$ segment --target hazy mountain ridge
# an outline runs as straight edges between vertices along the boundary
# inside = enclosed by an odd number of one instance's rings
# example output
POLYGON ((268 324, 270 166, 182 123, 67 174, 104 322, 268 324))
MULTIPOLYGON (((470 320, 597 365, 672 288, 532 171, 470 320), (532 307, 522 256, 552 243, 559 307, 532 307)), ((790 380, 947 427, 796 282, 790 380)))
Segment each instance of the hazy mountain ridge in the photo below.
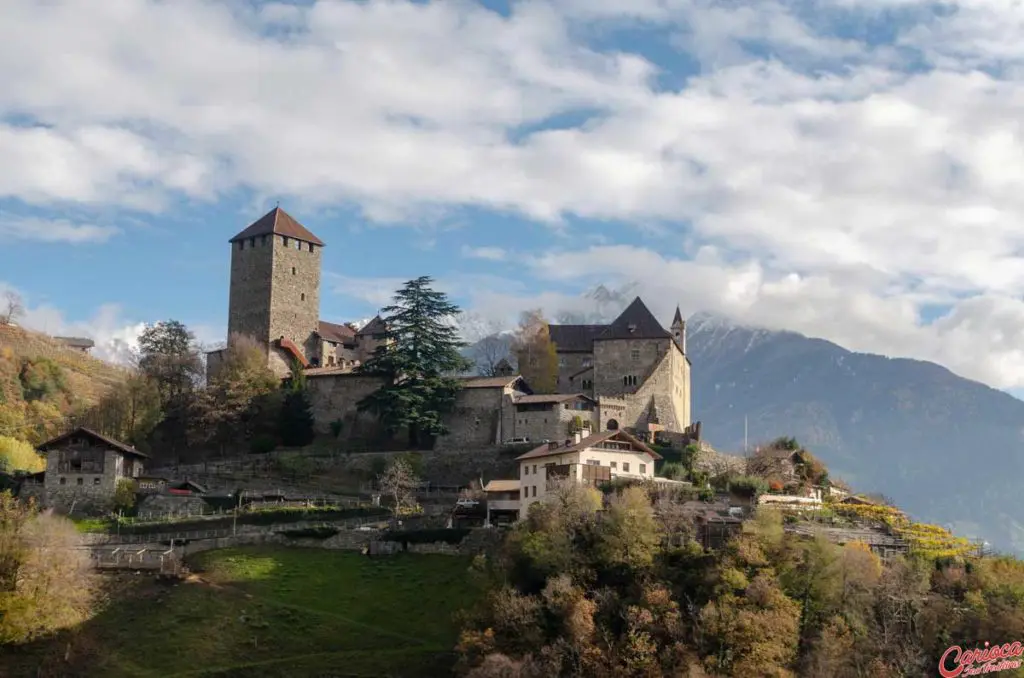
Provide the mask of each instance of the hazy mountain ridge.
POLYGON ((1017 478, 1024 467, 1018 451, 1024 439, 1024 402, 981 383, 965 379, 934 363, 851 352, 833 343, 792 333, 739 326, 722 317, 701 314, 688 323, 688 352, 693 363, 694 418, 703 421, 705 437, 720 450, 743 450, 745 416, 751 445, 782 435, 793 435, 821 456, 836 476, 843 477, 860 489, 884 492, 921 519, 953 525, 966 536, 982 536, 1000 547, 1024 552, 1024 510, 1015 499, 1017 478))

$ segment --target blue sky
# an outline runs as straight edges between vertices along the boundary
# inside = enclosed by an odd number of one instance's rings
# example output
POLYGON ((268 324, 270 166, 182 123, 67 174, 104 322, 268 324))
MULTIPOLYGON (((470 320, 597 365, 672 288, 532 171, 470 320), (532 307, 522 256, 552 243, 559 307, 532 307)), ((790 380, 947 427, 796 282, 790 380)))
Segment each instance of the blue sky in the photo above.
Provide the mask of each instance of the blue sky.
POLYGON ((1024 321, 1023 145, 1019 133, 1024 11, 1008 0, 935 3, 910 0, 737 0, 534 0, 519 2, 301 2, 135 1, 97 5, 10 0, 0 32, 0 64, 6 85, 0 96, 0 288, 14 290, 27 301, 26 323, 49 331, 88 334, 105 346, 133 340, 141 324, 171 317, 187 322, 206 343, 224 338, 230 237, 277 203, 327 242, 322 316, 330 321, 366 318, 402 280, 428 273, 468 311, 467 334, 511 325, 521 310, 540 306, 550 315, 591 309, 580 294, 598 284, 635 287, 666 322, 678 302, 686 314, 707 308, 747 322, 824 337, 855 350, 933 360, 969 377, 1009 390, 1024 388, 1024 321))

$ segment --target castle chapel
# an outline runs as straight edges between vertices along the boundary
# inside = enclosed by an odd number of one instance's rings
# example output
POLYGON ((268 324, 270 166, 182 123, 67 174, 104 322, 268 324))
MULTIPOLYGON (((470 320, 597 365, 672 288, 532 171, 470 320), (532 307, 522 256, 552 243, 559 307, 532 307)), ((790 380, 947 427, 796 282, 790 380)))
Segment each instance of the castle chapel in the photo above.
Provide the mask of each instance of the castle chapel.
MULTIPOLYGON (((623 429, 647 439, 700 436, 691 422, 690 361, 686 354, 685 324, 678 309, 667 331, 638 297, 612 323, 605 325, 549 325, 558 360, 557 394, 536 394, 506 361, 497 377, 465 377, 454 410, 449 417, 450 434, 439 444, 462 447, 500 444, 511 439, 560 440, 581 428, 591 432, 623 429)), ((231 255, 228 325, 229 340, 240 335, 254 339, 266 349, 269 368, 285 379, 297 362, 308 376, 317 426, 323 429, 336 420, 348 422, 345 430, 356 430, 363 415, 357 411, 357 402, 383 385, 379 377, 357 373, 353 369, 370 357, 385 338, 386 327, 379 315, 362 328, 320 320, 320 291, 323 242, 278 206, 230 239, 231 255)), ((225 357, 223 349, 207 354, 208 377, 214 375, 225 357)))
POLYGON ((653 436, 661 431, 683 433, 691 425, 691 363, 686 353, 685 324, 678 306, 669 332, 656 318, 638 296, 613 322, 607 325, 549 325, 550 337, 555 346, 558 360, 557 390, 561 393, 582 393, 597 402, 599 431, 626 428, 653 436))

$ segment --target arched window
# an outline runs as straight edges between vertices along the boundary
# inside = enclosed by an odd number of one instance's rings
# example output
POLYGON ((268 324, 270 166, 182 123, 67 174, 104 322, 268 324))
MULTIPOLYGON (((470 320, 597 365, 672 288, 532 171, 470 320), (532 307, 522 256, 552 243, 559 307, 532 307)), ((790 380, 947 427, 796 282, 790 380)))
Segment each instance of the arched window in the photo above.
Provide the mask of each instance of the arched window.
POLYGON ((606 425, 607 430, 612 431, 618 430, 619 426, 617 420, 613 419, 609 419, 606 425))

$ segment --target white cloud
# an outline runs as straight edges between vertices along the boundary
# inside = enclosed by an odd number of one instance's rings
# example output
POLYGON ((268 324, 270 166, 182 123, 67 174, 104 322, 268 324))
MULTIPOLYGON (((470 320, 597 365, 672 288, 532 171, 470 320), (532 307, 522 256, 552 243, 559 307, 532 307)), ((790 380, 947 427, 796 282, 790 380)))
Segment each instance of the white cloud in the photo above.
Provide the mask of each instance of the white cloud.
POLYGON ((473 247, 464 245, 461 249, 462 256, 467 258, 480 259, 491 261, 501 261, 506 258, 507 253, 503 248, 490 246, 473 247))
POLYGON ((52 219, 17 217, 9 217, 0 212, 0 236, 16 240, 47 242, 62 242, 76 244, 91 242, 104 242, 120 231, 116 227, 72 222, 65 219, 52 219))
MULTIPOLYGON (((88 318, 70 318, 64 310, 47 303, 35 303, 11 285, 0 281, 0 294, 12 291, 23 300, 24 312, 16 321, 24 327, 52 336, 82 337, 92 339, 96 345, 90 352, 94 357, 114 363, 131 364, 138 346, 138 339, 148 322, 126 317, 122 308, 116 304, 105 304, 96 309, 88 318)), ((201 325, 188 325, 201 346, 206 347, 222 341, 226 333, 225 329, 201 325)))
MULTIPOLYGON (((800 3, 778 0, 720 3, 707 0, 539 0, 517 3, 508 19, 471 2, 321 2, 295 7, 203 1, 91 3, 8 0, 0 30, 0 155, 0 195, 44 205, 120 205, 159 211, 174 194, 213 199, 239 188, 327 205, 353 201, 371 218, 400 220, 463 205, 512 211, 557 224, 567 215, 637 223, 664 239, 649 249, 596 247, 538 259, 537 271, 567 287, 605 276, 637 278, 649 299, 679 297, 691 308, 708 307, 830 338, 863 350, 936 359, 967 375, 1005 386, 1024 386, 1024 359, 1008 337, 1024 324, 1024 310, 1016 296, 1024 286, 1024 141, 1018 131, 1024 92, 1020 35, 1024 12, 1013 0, 964 0, 939 13, 931 1, 881 0, 800 3), (624 25, 665 27, 700 66, 681 91, 658 89, 660 67, 625 49, 593 48, 585 39, 624 25), (521 135, 554 116, 586 110, 595 113, 584 125, 521 135), (843 25, 845 36, 883 34, 879 45, 836 35, 828 30, 843 25), (920 316, 925 304, 949 309, 930 325, 920 316)), ((369 286, 338 278, 334 286, 375 305, 387 304, 400 279, 369 286)), ((528 291, 482 285, 503 295, 530 301, 528 291)))

